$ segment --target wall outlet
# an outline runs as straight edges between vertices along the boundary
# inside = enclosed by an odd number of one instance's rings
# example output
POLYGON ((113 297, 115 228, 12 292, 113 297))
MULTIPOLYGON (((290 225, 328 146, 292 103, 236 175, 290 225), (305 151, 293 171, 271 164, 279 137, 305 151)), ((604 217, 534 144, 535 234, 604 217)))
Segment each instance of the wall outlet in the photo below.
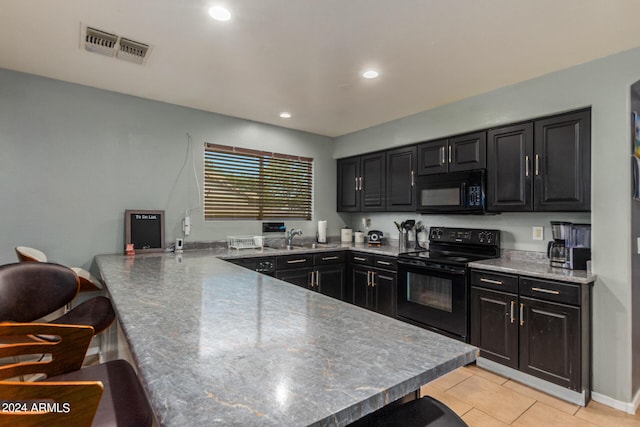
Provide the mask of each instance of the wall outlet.
POLYGON ((535 226, 533 227, 532 228, 532 239, 535 240, 544 240, 544 234, 543 232, 544 228, 540 226, 535 226))
POLYGON ((364 228, 369 228, 371 224, 371 220, 368 218, 362 218, 362 224, 364 228))

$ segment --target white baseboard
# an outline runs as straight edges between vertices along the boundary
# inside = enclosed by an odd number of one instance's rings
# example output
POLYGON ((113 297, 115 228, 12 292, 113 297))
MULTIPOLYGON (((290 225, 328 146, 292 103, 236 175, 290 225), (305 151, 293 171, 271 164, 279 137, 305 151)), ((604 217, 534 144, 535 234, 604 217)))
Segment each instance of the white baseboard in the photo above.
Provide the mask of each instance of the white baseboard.
POLYGON ((635 413, 640 405, 640 389, 635 395, 632 401, 628 403, 614 399, 608 396, 596 392, 592 392, 592 399, 598 402, 629 414, 635 414, 635 413))

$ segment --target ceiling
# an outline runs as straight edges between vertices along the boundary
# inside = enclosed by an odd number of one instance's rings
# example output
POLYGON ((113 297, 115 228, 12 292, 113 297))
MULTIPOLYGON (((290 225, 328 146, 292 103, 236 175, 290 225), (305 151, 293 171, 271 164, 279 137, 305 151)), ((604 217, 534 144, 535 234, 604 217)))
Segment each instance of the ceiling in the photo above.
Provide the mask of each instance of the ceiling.
POLYGON ((640 0, 225 0, 233 18, 225 23, 212 20, 207 11, 217 0, 0 0, 0 67, 146 98, 335 137, 635 47, 640 45, 640 0), (146 64, 139 65, 88 52, 80 44, 81 24, 152 45, 146 64), (375 80, 362 79, 360 73, 368 68, 377 68, 381 75, 375 80), (283 110, 293 114, 288 120, 278 117, 283 110))

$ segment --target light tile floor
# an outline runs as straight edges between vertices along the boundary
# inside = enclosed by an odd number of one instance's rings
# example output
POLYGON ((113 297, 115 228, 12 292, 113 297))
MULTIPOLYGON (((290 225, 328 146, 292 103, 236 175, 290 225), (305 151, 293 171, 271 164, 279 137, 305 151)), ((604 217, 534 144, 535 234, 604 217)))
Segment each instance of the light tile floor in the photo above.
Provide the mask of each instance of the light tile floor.
POLYGON ((540 392, 509 379, 484 370, 474 365, 470 365, 459 369, 426 385, 421 388, 421 395, 430 395, 446 404, 455 412, 471 427, 489 427, 506 426, 529 427, 549 426, 612 427, 640 427, 640 411, 634 415, 627 414, 592 400, 585 408, 540 392))

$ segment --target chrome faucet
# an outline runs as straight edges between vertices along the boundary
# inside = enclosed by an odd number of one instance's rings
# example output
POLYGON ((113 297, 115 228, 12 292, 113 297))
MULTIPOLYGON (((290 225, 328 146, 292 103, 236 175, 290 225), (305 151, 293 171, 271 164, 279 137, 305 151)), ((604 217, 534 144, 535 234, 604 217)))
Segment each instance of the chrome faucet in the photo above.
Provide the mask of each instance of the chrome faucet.
POLYGON ((293 238, 296 236, 302 235, 302 230, 298 229, 290 229, 292 230, 287 230, 286 237, 286 244, 288 248, 292 247, 293 238))

